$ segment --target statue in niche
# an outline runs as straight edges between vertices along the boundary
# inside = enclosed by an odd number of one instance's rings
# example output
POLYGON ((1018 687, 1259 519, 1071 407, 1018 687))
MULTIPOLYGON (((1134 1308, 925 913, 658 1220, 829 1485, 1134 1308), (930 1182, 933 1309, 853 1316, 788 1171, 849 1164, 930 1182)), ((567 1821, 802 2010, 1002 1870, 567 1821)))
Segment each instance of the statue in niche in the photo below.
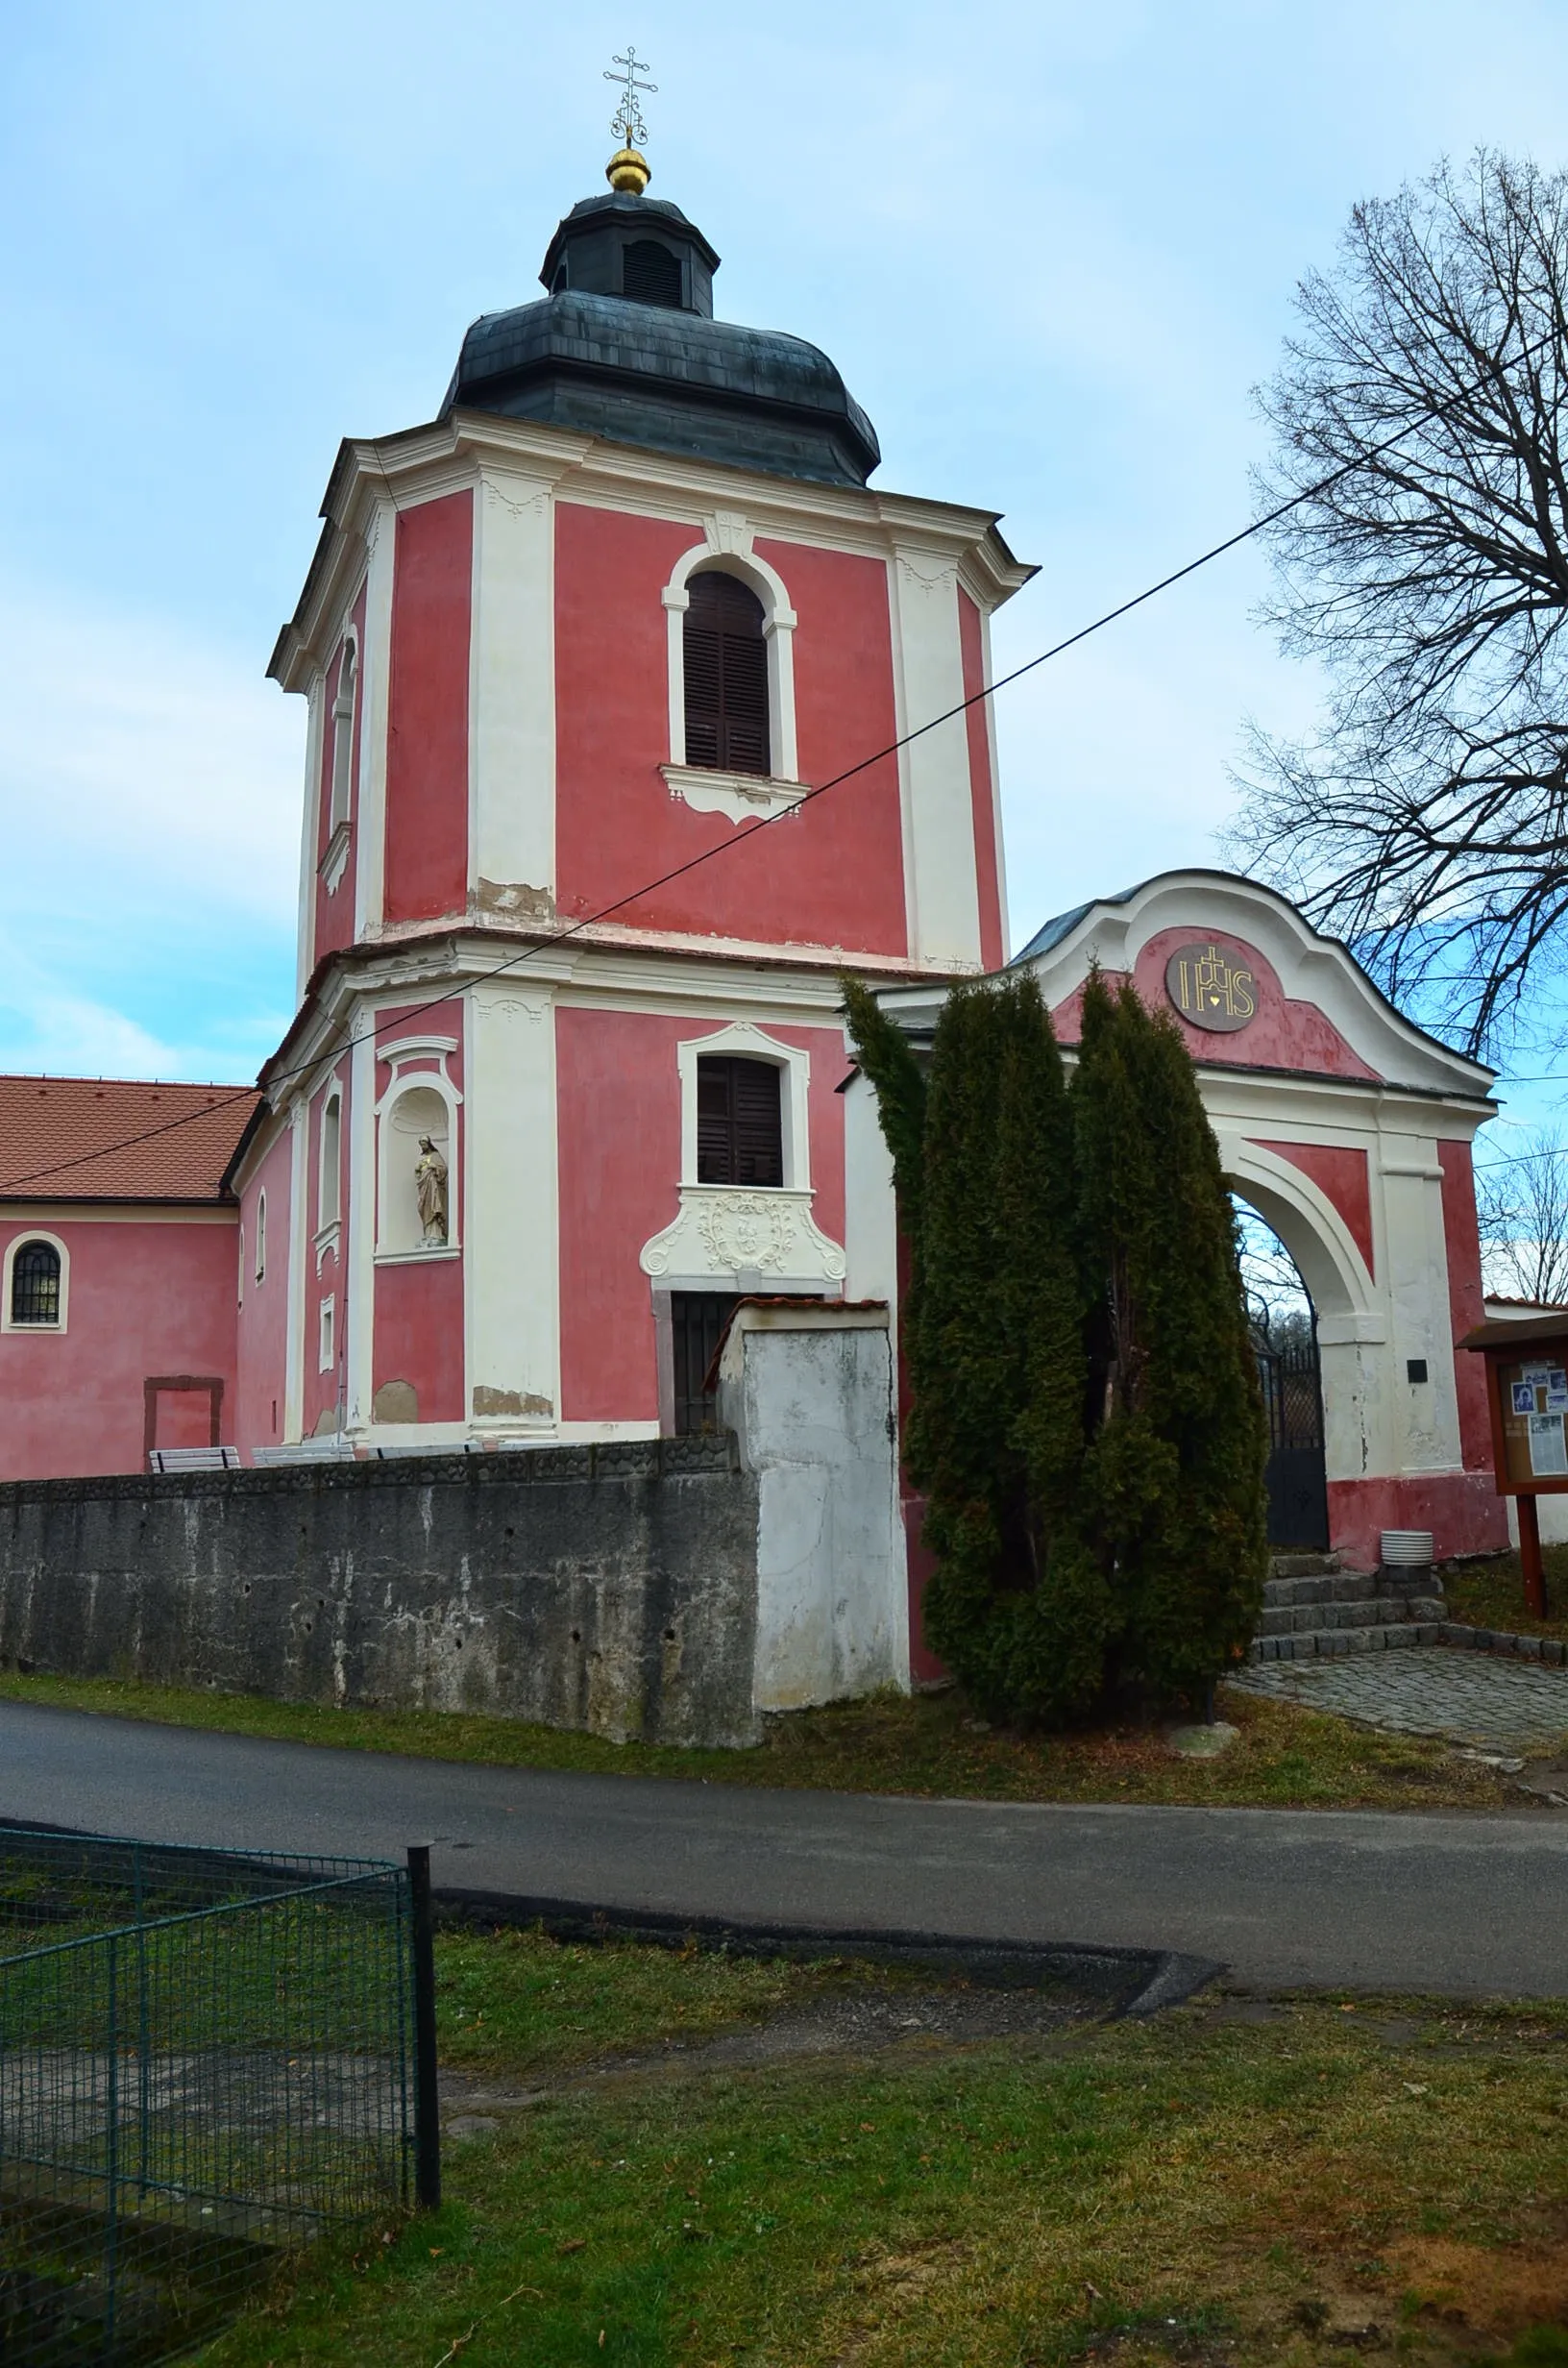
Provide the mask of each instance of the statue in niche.
POLYGON ((448 1241, 448 1164, 430 1137, 420 1137, 420 1155, 415 1164, 414 1176, 424 1246, 445 1246, 448 1241))

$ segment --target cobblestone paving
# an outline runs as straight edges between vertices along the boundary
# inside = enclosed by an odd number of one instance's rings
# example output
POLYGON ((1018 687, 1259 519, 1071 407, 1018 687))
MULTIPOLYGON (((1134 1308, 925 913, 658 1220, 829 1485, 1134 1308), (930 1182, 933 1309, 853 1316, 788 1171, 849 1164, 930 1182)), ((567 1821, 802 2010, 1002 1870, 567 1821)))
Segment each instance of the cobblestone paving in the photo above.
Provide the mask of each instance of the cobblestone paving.
POLYGON ((1229 1681, 1246 1690, 1287 1700, 1384 1729, 1419 1735, 1443 1736, 1485 1749, 1518 1752, 1559 1746, 1568 1733, 1568 1674, 1504 1658, 1441 1647, 1416 1647, 1322 1660, 1272 1663, 1250 1668, 1229 1681))

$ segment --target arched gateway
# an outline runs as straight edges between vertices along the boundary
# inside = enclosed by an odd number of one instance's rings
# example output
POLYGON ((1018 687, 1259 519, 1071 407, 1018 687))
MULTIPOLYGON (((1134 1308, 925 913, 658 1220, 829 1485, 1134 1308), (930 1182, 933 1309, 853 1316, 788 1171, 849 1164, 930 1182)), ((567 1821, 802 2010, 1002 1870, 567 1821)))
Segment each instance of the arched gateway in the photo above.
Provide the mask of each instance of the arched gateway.
MULTIPOLYGON (((1286 900, 1250 880, 1194 869, 1167 874, 1049 921, 1014 960, 1036 974, 1065 1047, 1075 1044, 1082 992, 1092 963, 1111 978, 1131 976, 1149 1006, 1173 1010, 1197 1066, 1200 1088, 1232 1189, 1271 1225, 1294 1260, 1314 1306, 1321 1369, 1329 1542, 1353 1566, 1373 1567, 1383 1528, 1431 1528, 1439 1556, 1503 1547, 1507 1542, 1504 1509, 1494 1492, 1481 1376, 1454 1344, 1483 1315, 1471 1148, 1476 1130, 1493 1114, 1492 1072, 1444 1048, 1396 1012, 1339 943, 1318 936, 1286 900)), ((884 1006, 918 1031, 933 1023, 938 1002, 928 988, 885 992, 884 1006)))

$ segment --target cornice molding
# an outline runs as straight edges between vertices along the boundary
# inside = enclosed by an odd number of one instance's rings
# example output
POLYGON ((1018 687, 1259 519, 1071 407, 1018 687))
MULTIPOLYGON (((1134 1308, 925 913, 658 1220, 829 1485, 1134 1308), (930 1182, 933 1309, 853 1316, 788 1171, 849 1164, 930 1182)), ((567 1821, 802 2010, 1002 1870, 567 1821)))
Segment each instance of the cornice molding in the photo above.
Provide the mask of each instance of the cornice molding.
POLYGON ((323 663, 322 624, 341 614, 346 568, 363 569, 372 515, 381 500, 400 510, 502 475, 528 481, 558 498, 679 519, 700 533, 705 516, 739 511, 760 535, 892 557, 896 546, 943 555, 988 612, 1019 589, 1038 570, 1016 559, 997 529, 1000 513, 887 491, 823 485, 624 446, 571 431, 459 409, 448 417, 377 439, 344 439, 322 503, 323 530, 293 617, 280 633, 268 672, 287 689, 302 689, 307 657, 323 663))

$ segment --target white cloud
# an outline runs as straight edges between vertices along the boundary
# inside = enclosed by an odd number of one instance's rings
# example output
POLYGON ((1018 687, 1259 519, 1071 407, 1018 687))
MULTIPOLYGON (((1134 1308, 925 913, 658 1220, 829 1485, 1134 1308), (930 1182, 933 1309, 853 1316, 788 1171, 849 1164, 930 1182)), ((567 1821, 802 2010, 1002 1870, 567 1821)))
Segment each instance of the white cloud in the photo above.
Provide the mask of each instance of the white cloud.
POLYGON ((258 672, 190 629, 112 610, 0 580, 0 633, 16 689, 0 706, 0 827, 16 859, 14 879, 48 880, 62 903, 100 912, 123 902, 176 913, 183 900, 199 898, 206 917, 226 906, 244 919, 285 924, 292 913, 298 843, 303 703, 287 701, 258 672))

